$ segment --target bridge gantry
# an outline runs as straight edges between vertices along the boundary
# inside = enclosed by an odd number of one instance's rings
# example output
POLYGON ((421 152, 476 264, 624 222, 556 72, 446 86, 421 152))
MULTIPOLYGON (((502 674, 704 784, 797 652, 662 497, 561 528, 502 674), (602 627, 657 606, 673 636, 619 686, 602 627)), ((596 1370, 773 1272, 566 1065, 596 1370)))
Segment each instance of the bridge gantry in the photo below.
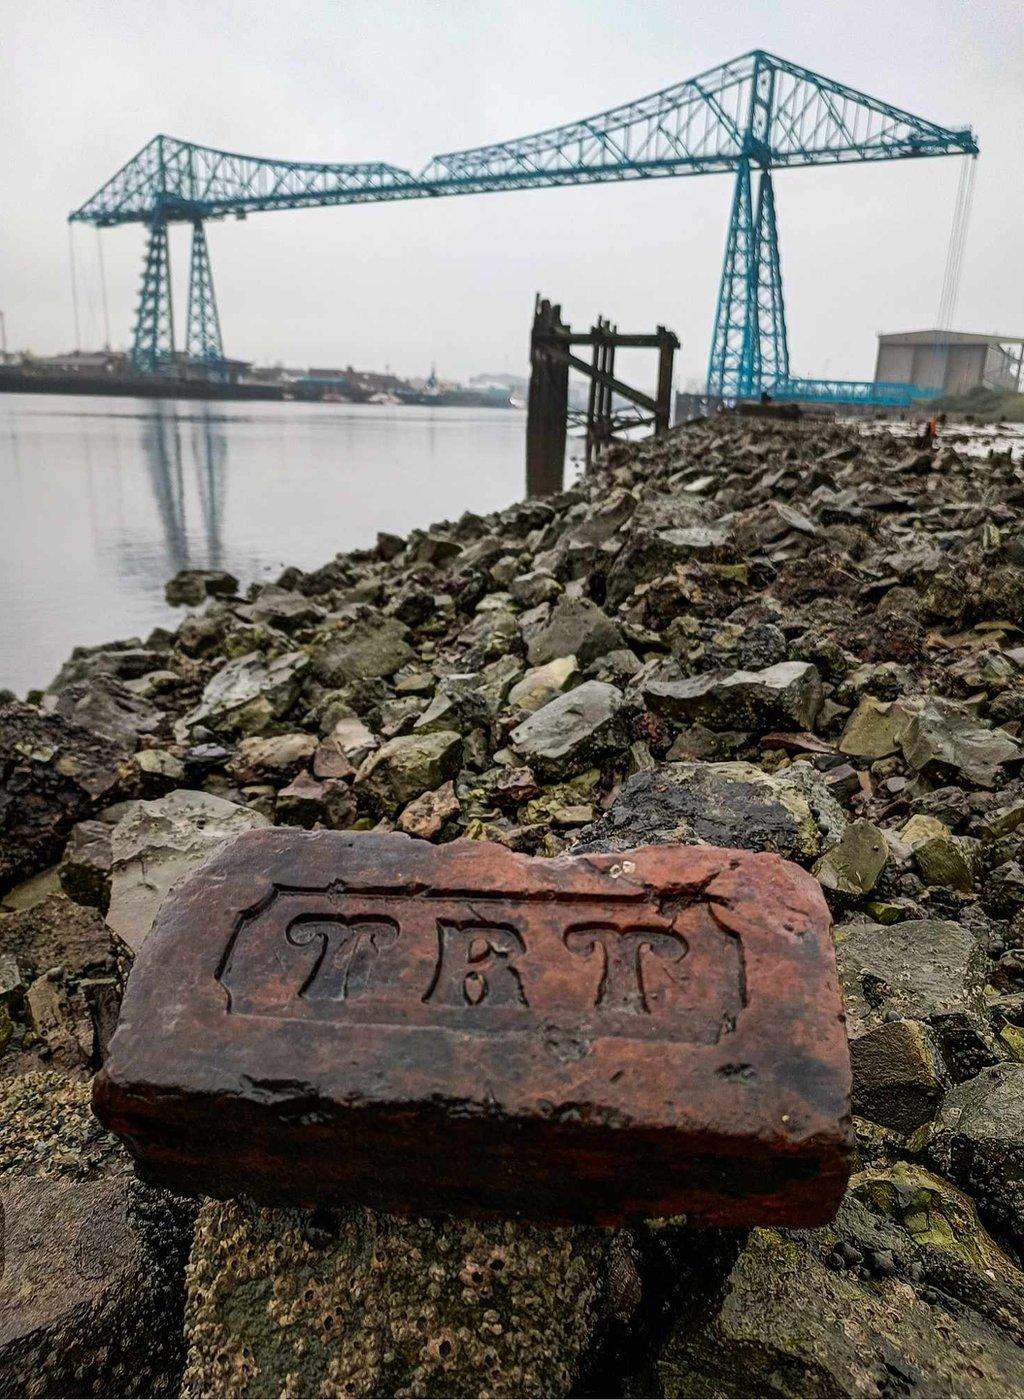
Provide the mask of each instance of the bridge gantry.
POLYGON ((273 210, 441 197, 479 193, 733 172, 735 183, 709 361, 708 392, 725 397, 812 397, 822 401, 896 402, 908 387, 795 379, 791 375, 772 171, 782 168, 978 154, 972 130, 946 128, 764 51, 757 50, 661 91, 585 119, 517 139, 435 156, 417 173, 382 162, 331 164, 274 160, 226 152, 159 134, 69 217, 101 227, 140 222, 149 233, 133 334, 132 360, 139 370, 161 373, 176 362, 167 225, 182 221, 193 225, 186 345, 187 358, 213 377, 224 371, 224 356, 204 226, 207 220, 273 210))

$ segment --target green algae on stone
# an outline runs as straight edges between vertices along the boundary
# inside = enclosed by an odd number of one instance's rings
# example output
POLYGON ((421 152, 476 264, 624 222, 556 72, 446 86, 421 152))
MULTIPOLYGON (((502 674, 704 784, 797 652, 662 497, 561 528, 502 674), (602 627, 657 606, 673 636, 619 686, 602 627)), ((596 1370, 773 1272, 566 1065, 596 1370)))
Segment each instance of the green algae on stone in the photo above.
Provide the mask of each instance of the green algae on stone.
POLYGON ((839 841, 813 866, 813 872, 824 887, 838 893, 859 896, 865 895, 873 889, 887 862, 888 852, 884 836, 880 829, 868 821, 862 819, 849 823, 839 841))
MULTIPOLYGON (((943 1250, 917 1243, 902 1223, 887 1219, 877 1206, 848 1195, 834 1226, 817 1231, 754 1230, 719 1290, 694 1299, 671 1333, 656 1364, 665 1397, 824 1396, 881 1397, 893 1395, 984 1397, 1024 1393, 1024 1359, 1020 1346, 1021 1307, 1012 1290, 1019 1274, 1000 1254, 1000 1275, 993 1277, 943 1250), (923 1297, 911 1275, 929 1278, 931 1269, 950 1302, 923 1297), (869 1266, 863 1279, 833 1254, 837 1244, 844 1243, 869 1266), (874 1259, 885 1260, 885 1268, 872 1273, 874 1259)), ((920 1216, 910 1216, 918 1229, 920 1216)))
POLYGON ((900 1161, 887 1168, 861 1172, 852 1178, 848 1194, 853 1200, 861 1200, 902 1226, 918 1245, 934 1247, 956 1255, 965 1263, 979 1270, 989 1270, 1007 1275, 1014 1286, 1024 1289, 1024 1276, 997 1246, 981 1224, 973 1201, 949 1182, 917 1164, 900 1161))
POLYGON ((423 735, 415 734, 397 736, 372 753, 360 767, 355 780, 355 793, 380 815, 393 816, 399 808, 425 791, 434 790, 448 780, 457 776, 462 758, 462 737, 454 731, 441 731, 423 735))

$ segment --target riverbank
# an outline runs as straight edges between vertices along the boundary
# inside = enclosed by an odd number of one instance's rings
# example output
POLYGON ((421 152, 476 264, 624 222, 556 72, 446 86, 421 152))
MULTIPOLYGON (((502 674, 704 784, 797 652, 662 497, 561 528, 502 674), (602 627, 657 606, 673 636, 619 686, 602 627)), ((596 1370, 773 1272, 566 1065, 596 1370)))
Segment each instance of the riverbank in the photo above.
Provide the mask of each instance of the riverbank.
POLYGON ((367 404, 386 401, 389 405, 410 407, 508 409, 516 406, 509 394, 454 388, 425 391, 400 386, 387 395, 353 385, 341 389, 332 381, 304 380, 298 383, 256 383, 232 380, 224 382, 205 378, 122 373, 102 374, 21 371, 0 366, 0 393, 47 395, 68 395, 115 398, 125 397, 177 401, 218 402, 282 402, 367 404))
POLYGON ((615 452, 597 474, 557 497, 371 539, 315 568, 292 567, 241 594, 221 570, 185 572, 172 595, 195 600, 179 624, 76 652, 38 702, 1 708, 0 952, 14 959, 0 1093, 9 1151, 4 1187, 39 1228, 16 1237, 6 1265, 17 1279, 48 1271, 45 1310, 25 1300, 18 1346, 0 1343, 0 1377, 15 1390, 86 1382, 99 1394, 887 1395, 983 1395, 1024 1393, 1024 740, 1024 469, 1010 450, 979 456, 969 434, 947 433, 934 454, 884 429, 716 418, 615 452), (137 1186, 121 1149, 87 1117, 88 1081, 104 1056, 130 957, 147 939, 160 894, 231 834, 265 824, 399 830, 424 841, 490 840, 532 856, 678 842, 776 851, 816 874, 833 912, 854 1074, 855 1176, 835 1224, 820 1230, 699 1231, 676 1219, 620 1231, 395 1219, 357 1210, 270 1211, 241 1202, 186 1204, 137 1186), (111 1266, 77 1271, 67 1238, 98 1246, 106 1219, 119 1220, 111 1266))

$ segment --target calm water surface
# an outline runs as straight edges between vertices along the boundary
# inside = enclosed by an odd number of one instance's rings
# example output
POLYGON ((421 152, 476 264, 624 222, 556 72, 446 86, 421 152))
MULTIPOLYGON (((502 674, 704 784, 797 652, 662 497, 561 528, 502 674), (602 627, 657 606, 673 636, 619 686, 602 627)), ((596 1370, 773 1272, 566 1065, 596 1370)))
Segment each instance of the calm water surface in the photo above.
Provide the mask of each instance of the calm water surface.
POLYGON ((48 683, 73 646, 138 635, 184 615, 166 606, 162 590, 167 579, 183 567, 225 567, 247 583, 273 577, 285 566, 316 567, 341 550, 370 545, 381 528, 400 533, 472 510, 486 512, 519 500, 523 488, 525 415, 515 410, 426 409, 291 403, 225 404, 0 394, 0 685, 18 692, 48 683))

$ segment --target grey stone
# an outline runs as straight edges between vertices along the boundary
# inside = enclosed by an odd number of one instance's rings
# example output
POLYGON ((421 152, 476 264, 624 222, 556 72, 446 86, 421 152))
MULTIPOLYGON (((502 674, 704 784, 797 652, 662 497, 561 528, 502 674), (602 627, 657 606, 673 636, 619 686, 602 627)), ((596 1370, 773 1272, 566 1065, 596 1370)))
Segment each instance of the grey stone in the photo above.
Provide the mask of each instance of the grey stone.
POLYGON ((851 1038, 850 1049, 853 1072, 853 1111, 895 1131, 909 1133, 930 1119, 942 1094, 944 1069, 941 1058, 928 1027, 910 1018, 883 1023, 862 1035, 851 1038))
POLYGON ((992 729, 977 720, 967 708, 957 702, 939 697, 929 697, 911 720, 901 740, 903 754, 909 764, 927 777, 939 779, 961 779, 981 787, 992 787, 999 769, 1010 763, 1018 764, 1024 761, 1024 747, 1003 730, 992 729))
POLYGON ((982 1217, 1011 1238, 1019 1249, 1024 1245, 1024 1063, 1002 1063, 987 1067, 972 1079, 954 1086, 944 1099, 937 1119, 937 1129, 929 1147, 929 1155, 943 1172, 973 1194, 982 1217))
POLYGON ((597 657, 625 645, 620 627, 595 604, 587 599, 562 597, 553 607, 548 621, 527 643, 527 657, 532 668, 560 658, 575 656, 579 665, 584 666, 597 657))
POLYGON ((599 545, 612 538, 631 517, 637 508, 637 499, 633 493, 622 489, 617 489, 593 505, 585 519, 573 525, 569 533, 572 543, 599 545))
POLYGON ((415 723, 424 711, 424 702, 419 696, 400 696, 386 701, 379 706, 379 728, 383 739, 390 739, 398 735, 410 734, 415 723))
POLYGON ((462 547, 456 541, 445 535, 435 532, 426 532, 414 531, 407 547, 407 552, 414 563, 442 566, 458 558, 462 552, 462 547))
POLYGON ((449 675, 441 678, 431 702, 415 721, 412 729, 417 733, 455 731, 464 735, 479 727, 487 727, 494 713, 488 699, 481 692, 479 674, 449 675))
POLYGON ((208 597, 228 597, 237 593, 238 579, 225 570, 181 569, 165 586, 166 601, 173 606, 181 605, 198 606, 208 597))
POLYGON ((888 850, 883 833, 872 823, 862 819, 848 824, 841 838, 814 866, 814 873, 823 886, 838 893, 859 896, 865 895, 873 889, 887 862, 888 850))
POLYGON ((249 737, 240 742, 228 766, 229 773, 241 784, 263 781, 288 781, 309 764, 317 750, 318 745, 315 736, 300 732, 278 735, 249 737))
MULTIPOLYGON (((1012 918, 1024 905, 1024 867, 1019 860, 1005 861, 989 872, 984 882, 982 896, 985 909, 998 918, 1012 918)), ((970 873, 974 873, 974 861, 970 873)))
POLYGON ((911 718, 906 709, 895 702, 884 702, 869 694, 864 696, 848 720, 837 745, 840 751, 853 757, 874 760, 897 752, 902 737, 910 724, 911 718))
POLYGON ((105 910, 109 901, 112 858, 112 826, 107 822, 92 820, 76 824, 72 829, 60 866, 60 885, 65 894, 77 904, 91 906, 105 910))
POLYGON ((346 715, 335 720, 325 738, 324 742, 329 742, 357 768, 379 744, 378 739, 357 715, 346 715))
POLYGON ((186 616, 178 627, 176 638, 176 649, 190 657, 203 657, 210 656, 222 650, 233 623, 232 613, 222 606, 215 606, 186 616))
POLYGON ((985 1010, 986 957, 983 949, 970 930, 950 921, 919 919, 893 924, 847 924, 836 928, 836 950, 851 1040, 880 1025, 889 1014, 927 1022, 934 1031, 946 1061, 957 1079, 967 1077, 993 1058, 985 1010))
POLYGON ((271 586, 263 589, 251 605, 250 612, 254 622, 271 626, 287 633, 291 633, 319 622, 324 616, 324 610, 301 593, 271 586))
POLYGON ((627 600, 638 585, 673 572, 676 566, 692 559, 715 559, 722 555, 728 544, 729 536, 724 526, 697 526, 666 530, 634 529, 609 572, 607 592, 609 606, 616 607, 627 600))
POLYGON ((319 779, 336 778, 344 778, 349 779, 355 776, 356 766, 347 756, 340 744, 330 735, 319 742, 312 759, 311 770, 314 776, 319 779))
POLYGON ((588 677, 624 686, 641 672, 642 667, 634 652, 627 648, 620 648, 592 661, 588 669, 588 677))
POLYGON ((356 815, 356 805, 347 783, 334 779, 321 780, 306 772, 301 772, 285 787, 278 792, 274 812, 276 823, 308 828, 320 825, 332 829, 342 829, 351 824, 356 815))
POLYGON ((745 628, 739 640, 738 656, 741 667, 745 670, 760 670, 787 660, 788 647, 785 635, 778 626, 770 622, 758 622, 745 628))
POLYGON ((509 583, 509 592, 514 599, 526 607, 533 607, 556 598, 562 590, 560 585, 549 573, 539 570, 535 570, 513 577, 509 583))
POLYGON ((914 862, 922 878, 928 885, 968 893, 973 889, 975 873, 980 861, 980 842, 967 837, 959 837, 946 834, 933 836, 915 842, 913 849, 914 862))
POLYGON ((0 706, 0 893, 57 860, 74 823, 91 815, 103 800, 111 800, 126 775, 131 746, 102 738, 55 715, 46 715, 31 706, 14 702, 0 706))
POLYGON ((578 683, 580 676, 575 655, 556 658, 542 665, 530 669, 513 685, 508 694, 508 702, 511 707, 531 714, 578 683))
POLYGON ((507 607, 480 610, 469 624, 458 634, 457 641, 459 646, 464 649, 461 662, 468 669, 483 668, 521 650, 520 621, 516 614, 507 607))
POLYGON ((183 762, 172 750, 160 748, 140 749, 131 759, 131 766, 138 778, 138 791, 141 796, 148 797, 162 796, 174 788, 182 786, 185 780, 186 770, 183 762))
POLYGON ((79 988, 70 986, 59 970, 55 969, 35 979, 27 989, 25 1004, 25 1020, 29 1035, 25 1044, 29 1052, 18 1067, 35 1067, 37 1062, 33 1057, 37 1056, 49 1066, 70 1075, 84 1077, 95 1067, 95 1030, 87 1001, 79 988))
POLYGON ((76 647, 47 689, 47 693, 57 693, 70 684, 100 675, 111 676, 123 681, 137 679, 164 666, 167 658, 166 651, 141 645, 137 638, 128 642, 107 644, 96 647, 76 647))
POLYGON ((628 743, 621 715, 623 696, 615 687, 599 681, 589 681, 548 702, 512 731, 509 739, 519 755, 541 778, 560 778, 578 772, 605 757, 621 753, 628 743))
POLYGON ((136 803, 115 827, 112 839, 113 858, 110 902, 107 914, 107 926, 135 953, 139 951, 169 890, 228 841, 244 831, 268 825, 267 819, 254 811, 204 792, 182 789, 156 800, 136 803))
POLYGON ((288 653, 268 661, 259 652, 249 652, 228 662, 214 674, 204 689, 200 704, 175 726, 178 741, 185 742, 191 730, 200 725, 218 734, 241 735, 261 733, 285 716, 297 699, 309 658, 302 652, 288 653))
POLYGON ((400 620, 378 614, 352 621, 328 632, 325 637, 311 648, 311 668, 317 679, 327 686, 343 686, 354 681, 390 676, 415 660, 415 654, 408 643, 408 629, 400 620))
POLYGON ((111 676, 99 675, 84 680, 73 682, 56 693, 45 697, 44 708, 66 720, 104 738, 134 747, 140 735, 153 733, 159 726, 162 718, 161 710, 135 693, 124 684, 111 676))
POLYGON ((114 946, 102 919, 95 910, 76 905, 59 892, 26 909, 0 915, 0 954, 13 953, 25 978, 31 980, 51 968, 59 967, 78 978, 98 975, 109 971, 113 964, 114 946))
POLYGON ((754 1230, 729 1268, 728 1258, 717 1277, 714 1237, 701 1251, 710 1264, 684 1294, 682 1317, 667 1340, 656 1368, 665 1397, 720 1396, 942 1396, 985 1397, 1020 1394, 1024 1388, 1021 1289, 1024 1277, 981 1228, 970 1201, 947 1183, 920 1168, 901 1163, 889 1170, 869 1170, 855 1176, 834 1226, 817 1231, 754 1230), (845 1266, 847 1257, 863 1261, 863 1270, 845 1266), (914 1278, 931 1287, 926 1296, 914 1278))
POLYGON ((676 721, 698 721, 717 728, 764 729, 777 725, 795 725, 799 730, 812 728, 822 701, 822 688, 819 673, 813 664, 796 661, 780 663, 757 672, 710 673, 674 681, 649 681, 643 691, 645 702, 653 712, 676 721))

